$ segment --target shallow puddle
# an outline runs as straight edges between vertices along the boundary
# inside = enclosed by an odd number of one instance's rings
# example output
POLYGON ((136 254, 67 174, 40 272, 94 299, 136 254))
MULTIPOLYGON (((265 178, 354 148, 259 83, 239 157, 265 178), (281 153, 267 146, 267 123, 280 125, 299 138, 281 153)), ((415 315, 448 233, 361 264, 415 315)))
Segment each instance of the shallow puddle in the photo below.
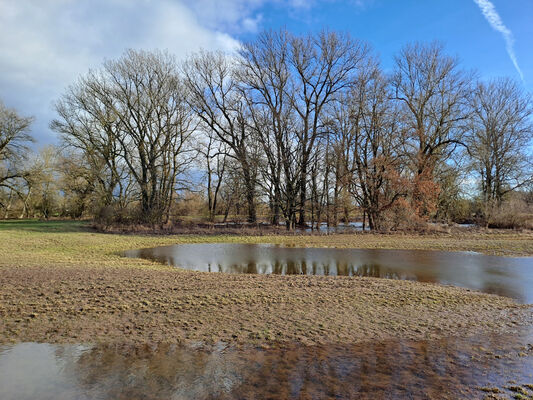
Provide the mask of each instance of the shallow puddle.
POLYGON ((506 387, 533 383, 533 338, 530 331, 516 336, 489 336, 473 338, 451 338, 442 340, 417 342, 396 340, 349 345, 337 345, 313 347, 290 345, 282 349, 236 348, 222 344, 206 347, 201 345, 184 347, 169 345, 136 347, 113 345, 107 346, 57 345, 29 343, 0 347, 0 398, 4 400, 45 399, 203 399, 211 398, 234 399, 256 399, 391 398, 483 398, 486 393, 481 390, 499 390, 509 395, 513 393, 506 387))
POLYGON ((469 252, 447 252, 416 250, 338 249, 322 248, 296 248, 262 244, 210 244, 187 244, 128 251, 124 254, 128 257, 140 257, 183 268, 201 271, 235 273, 336 275, 353 276, 365 276, 412 280, 453 285, 510 297, 524 303, 533 303, 533 257, 518 258, 490 256, 469 252))

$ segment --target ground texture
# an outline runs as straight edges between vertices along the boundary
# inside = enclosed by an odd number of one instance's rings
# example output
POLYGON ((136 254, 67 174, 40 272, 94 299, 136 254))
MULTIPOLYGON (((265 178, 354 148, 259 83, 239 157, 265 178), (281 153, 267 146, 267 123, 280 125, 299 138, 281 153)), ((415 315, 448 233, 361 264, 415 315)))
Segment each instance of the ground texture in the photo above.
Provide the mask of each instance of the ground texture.
POLYGON ((533 255, 533 234, 477 234, 428 236, 386 235, 274 236, 247 237, 233 236, 144 236, 103 234, 92 232, 80 223, 0 222, 0 343, 30 341, 59 343, 74 342, 165 342, 176 343, 196 341, 270 344, 297 341, 305 344, 350 343, 372 339, 404 338, 411 339, 434 338, 455 335, 472 335, 484 332, 510 333, 532 322, 531 306, 517 304, 509 299, 456 288, 394 280, 344 277, 235 275, 184 271, 141 260, 122 258, 123 250, 176 243, 213 241, 254 243, 265 242, 302 246, 456 250, 474 250, 492 254, 533 255))

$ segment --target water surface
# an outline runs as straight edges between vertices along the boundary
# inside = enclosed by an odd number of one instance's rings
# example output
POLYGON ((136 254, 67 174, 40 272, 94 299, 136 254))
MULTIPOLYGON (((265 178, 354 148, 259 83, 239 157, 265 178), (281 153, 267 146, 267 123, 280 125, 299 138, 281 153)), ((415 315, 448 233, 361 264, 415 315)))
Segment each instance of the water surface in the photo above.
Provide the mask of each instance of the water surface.
POLYGON ((525 303, 533 303, 533 257, 516 258, 489 256, 471 252, 447 252, 416 250, 297 248, 263 244, 209 244, 186 244, 127 251, 125 256, 144 258, 183 268, 200 271, 234 273, 326 275, 361 276, 402 279, 453 285, 510 297, 525 303))
POLYGON ((503 392, 511 380, 518 384, 533 384, 533 339, 529 331, 515 336, 485 336, 474 338, 451 338, 434 341, 415 341, 395 340, 349 345, 337 345, 308 347, 295 344, 280 349, 234 348, 221 343, 212 347, 194 346, 183 347, 168 345, 134 347, 117 345, 99 346, 25 343, 12 346, 0 346, 0 396, 1 400, 52 399, 247 399, 284 398, 288 399, 359 398, 367 399, 386 398, 392 399, 415 398, 484 398, 484 393, 478 387, 500 387, 503 392))

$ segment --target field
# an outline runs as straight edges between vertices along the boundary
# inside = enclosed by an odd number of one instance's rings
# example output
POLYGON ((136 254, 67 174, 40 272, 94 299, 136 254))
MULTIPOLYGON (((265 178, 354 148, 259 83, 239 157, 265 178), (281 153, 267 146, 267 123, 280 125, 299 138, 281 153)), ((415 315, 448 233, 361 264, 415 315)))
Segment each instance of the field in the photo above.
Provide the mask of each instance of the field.
POLYGON ((453 335, 471 335, 481 332, 510 332, 522 325, 531 323, 531 307, 517 304, 513 300, 451 287, 384 279, 339 277, 229 275, 185 271, 141 260, 121 257, 123 250, 179 243, 204 242, 278 243, 290 246, 313 246, 404 249, 465 250, 504 255, 533 255, 533 235, 521 233, 469 233, 448 235, 375 235, 371 234, 312 236, 202 236, 196 235, 162 236, 105 234, 94 232, 83 222, 0 221, 0 343, 27 341, 59 343, 76 342, 159 342, 177 343, 200 340, 211 343, 218 341, 267 345, 296 341, 307 344, 349 343, 371 339, 404 338, 435 338, 453 335))

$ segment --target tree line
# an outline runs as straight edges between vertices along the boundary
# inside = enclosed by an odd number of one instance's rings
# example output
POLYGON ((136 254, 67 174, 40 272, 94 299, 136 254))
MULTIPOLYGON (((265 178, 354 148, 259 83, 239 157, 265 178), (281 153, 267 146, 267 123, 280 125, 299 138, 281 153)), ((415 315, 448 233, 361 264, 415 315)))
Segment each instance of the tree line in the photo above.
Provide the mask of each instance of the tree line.
MULTIPOLYGON (((27 149, 31 119, 19 116, 15 111, 0 106, 0 204, 6 211, 14 201, 23 204, 22 217, 27 211, 29 199, 39 190, 41 214, 47 208, 42 196, 46 160, 55 157, 55 168, 48 178, 74 217, 87 215, 106 220, 161 224, 171 221, 180 203, 193 196, 199 198, 205 218, 212 222, 221 214, 227 217, 232 207, 244 211, 249 224, 264 218, 273 225, 284 224, 290 231, 298 226, 318 227, 322 221, 334 226, 357 213, 371 229, 379 230, 413 226, 431 219, 456 218, 467 199, 477 202, 476 216, 486 224, 517 192, 530 206, 532 177, 531 151, 533 102, 530 94, 511 78, 480 80, 474 72, 465 70, 439 43, 409 43, 396 54, 392 71, 385 71, 370 46, 345 34, 329 31, 299 36, 283 30, 264 32, 242 45, 236 54, 201 51, 179 63, 168 52, 127 50, 123 56, 83 75, 54 103, 57 116, 49 125, 61 138, 60 151, 51 151, 32 163, 22 162, 27 149)), ((465 215, 472 218, 472 207, 465 215)))

